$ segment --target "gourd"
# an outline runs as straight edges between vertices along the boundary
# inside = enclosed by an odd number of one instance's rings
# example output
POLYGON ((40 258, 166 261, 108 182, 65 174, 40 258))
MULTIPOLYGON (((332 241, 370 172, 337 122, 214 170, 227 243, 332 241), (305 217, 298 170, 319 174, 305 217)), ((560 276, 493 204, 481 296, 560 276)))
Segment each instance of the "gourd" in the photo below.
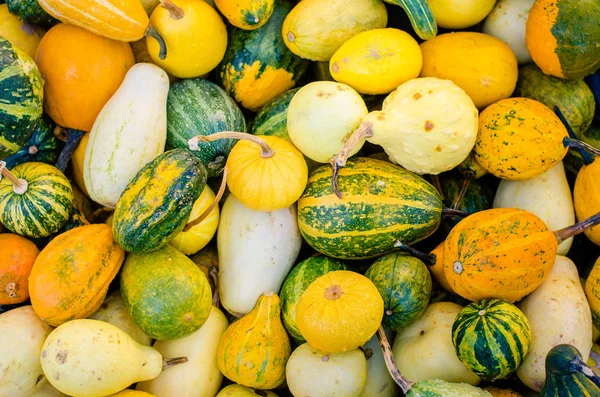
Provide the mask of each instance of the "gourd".
MULTIPOLYGON (((241 26, 229 29, 228 45, 223 59, 218 69, 221 84, 232 97, 245 108, 255 111, 281 94, 294 87, 297 81, 301 78, 308 66, 309 62, 292 53, 285 45, 281 32, 284 19, 294 5, 288 0, 263 0, 258 2, 246 0, 242 2, 221 1, 218 3, 232 7, 242 5, 247 6, 252 2, 259 6, 265 3, 270 3, 272 13, 265 25, 255 30, 246 30, 241 26), (269 42, 268 47, 263 44, 269 42)), ((263 7, 262 11, 267 11, 267 7, 263 7)))
POLYGON ((109 286, 121 267, 125 254, 112 239, 111 227, 104 224, 95 224, 75 228, 60 235, 54 239, 40 252, 33 266, 29 280, 29 290, 32 306, 38 316, 49 325, 56 326, 75 319, 88 317, 98 309, 104 300, 109 286))
POLYGON ((324 397, 359 397, 365 385, 367 377, 367 361, 361 349, 354 349, 340 353, 325 353, 306 343, 296 348, 290 357, 286 370, 286 380, 291 393, 295 396, 303 396, 316 395, 324 397), (312 380, 307 383, 307 379, 312 380))
POLYGON ((89 134, 84 134, 81 139, 80 143, 75 150, 72 156, 71 166, 73 181, 86 196, 89 197, 85 184, 84 177, 84 169, 85 153, 87 149, 87 145, 89 141, 89 134))
MULTIPOLYGON (((576 222, 571 193, 562 162, 560 162, 542 174, 525 180, 501 180, 494 201, 494 208, 517 208, 529 211, 542 219, 549 229, 556 230, 566 227, 576 222)), ((558 255, 566 255, 571 246, 573 239, 569 238, 560 243, 557 250, 558 255)))
POLYGON ((200 160, 189 151, 182 149, 173 149, 158 156, 153 160, 142 167, 125 189, 115 207, 113 222, 113 233, 115 240, 124 249, 129 252, 148 252, 158 249, 166 244, 183 229, 189 218, 193 204, 198 198, 206 183, 207 176, 206 170, 200 160), (156 213, 162 214, 157 218, 156 213))
POLYGON ((600 288, 599 290, 600 282, 600 257, 594 264, 586 280, 584 288, 585 288, 585 293, 591 310, 592 318, 595 327, 600 326, 600 288))
POLYGON ((546 357, 546 381, 541 391, 541 397, 559 396, 567 390, 570 395, 575 396, 588 396, 595 397, 600 396, 600 390, 598 386, 600 379, 585 362, 582 358, 582 355, 577 348, 569 344, 561 344, 552 348, 546 357))
POLYGON ((168 0, 162 0, 160 5, 155 8, 150 17, 151 24, 161 33, 168 49, 166 56, 159 49, 159 43, 149 37, 146 38, 149 53, 154 63, 173 76, 181 78, 189 78, 202 76, 215 68, 223 58, 227 44, 227 34, 225 25, 216 10, 203 0, 178 0, 174 3, 168 0))
POLYGON ((255 390, 241 385, 233 384, 223 388, 215 397, 254 397, 258 396, 273 397, 278 397, 275 393, 271 391, 255 390))
POLYGON ((431 293, 431 277, 427 268, 421 260, 402 252, 386 254, 374 262, 366 271, 365 276, 371 280, 379 291, 384 303, 384 314, 382 326, 393 331, 399 331, 418 319, 425 312, 431 293))
POLYGON ((121 274, 120 283, 121 294, 128 310, 134 321, 146 335, 159 340, 171 340, 185 337, 197 331, 208 319, 211 309, 211 289, 207 278, 201 270, 188 258, 172 246, 167 245, 157 250, 147 253, 130 253, 125 261, 121 274))
POLYGON ((254 30, 259 28, 266 24, 273 15, 275 6, 275 0, 245 0, 233 2, 226 0, 215 0, 215 5, 219 10, 228 20, 232 25, 240 29, 250 30, 254 30))
POLYGON ((458 32, 442 34, 420 45, 423 58, 422 77, 436 77, 442 79, 448 79, 464 90, 473 101, 477 108, 484 108, 493 103, 511 96, 517 82, 518 72, 518 62, 510 47, 504 42, 492 36, 475 32, 458 32), (469 73, 464 72, 468 69, 469 73))
POLYGON ((59 391, 55 388, 48 382, 46 381, 42 387, 35 393, 30 397, 67 397, 65 394, 59 391))
POLYGON ((22 21, 16 16, 9 12, 9 6, 6 4, 0 4, 0 35, 7 40, 14 46, 20 49, 30 57, 34 56, 37 47, 45 31, 38 26, 30 25, 22 21))
POLYGON ((340 270, 327 273, 313 281, 300 297, 296 307, 296 320, 298 328, 301 334, 311 346, 324 352, 339 353, 355 349, 367 342, 374 335, 381 323, 384 311, 384 303, 378 290, 371 280, 357 273, 345 270, 340 270))
MULTIPOLYGON (((433 278, 445 291, 453 293, 452 287, 451 287, 446 278, 444 270, 444 263, 443 258, 444 248, 445 242, 443 241, 433 249, 430 254, 436 258, 435 263, 428 263, 428 268, 430 271, 433 278)), ((435 286, 432 286, 432 296, 430 300, 433 304, 433 290, 435 286)))
POLYGON ((0 251, 0 305, 23 303, 29 298, 28 279, 35 261, 39 253, 35 244, 25 238, 14 234, 4 233, 0 235, 0 246, 3 247, 0 251))
POLYGON ((58 231, 68 220, 72 207, 73 195, 70 183, 63 173, 53 166, 44 163, 34 162, 20 164, 9 171, 4 167, 4 163, 0 161, 0 171, 4 177, 0 181, 0 220, 8 230, 21 235, 35 238, 48 236, 58 231))
POLYGON ((527 47, 534 62, 541 68, 543 72, 560 78, 580 79, 597 71, 600 60, 600 49, 596 44, 600 38, 600 27, 596 22, 600 16, 600 6, 596 1, 590 0, 575 2, 555 2, 548 0, 536 0, 529 13, 526 28, 526 39, 527 47))
POLYGON ((43 88, 44 84, 39 69, 31 58, 5 38, 0 37, 0 66, 3 72, 0 78, 0 100, 2 104, 0 111, 0 160, 18 151, 27 141, 31 136, 36 125, 42 114, 42 104, 44 92, 43 88))
MULTIPOLYGON (((363 347, 363 351, 367 360, 367 376, 365 384, 359 397, 398 397, 398 387, 395 383, 388 370, 385 361, 377 336, 375 334, 363 347)), ((386 336, 391 337, 392 333, 386 330, 386 336)))
POLYGON ((546 377, 546 370, 544 360, 548 353, 554 346, 564 343, 569 343, 581 350, 583 361, 587 360, 592 344, 592 321, 589 307, 583 290, 579 281, 577 268, 571 260, 562 256, 557 256, 547 280, 531 294, 518 303, 518 307, 525 314, 529 321, 532 333, 532 339, 530 350, 523 363, 516 372, 520 380, 533 390, 540 391, 546 377))
POLYGON ((155 396, 145 392, 126 389, 120 392, 110 396, 108 397, 155 397, 155 396))
POLYGON ((119 88, 101 110, 92 128, 84 157, 84 181, 91 199, 105 207, 114 208, 122 193, 141 168, 164 151, 166 139, 166 105, 169 83, 167 74, 157 66, 147 63, 141 63, 133 66, 127 73, 119 88))
POLYGON ((238 318, 250 312, 255 305, 260 295, 265 291, 279 291, 284 280, 297 258, 302 244, 302 238, 299 231, 295 205, 273 212, 254 211, 241 204, 233 195, 229 195, 222 208, 217 236, 219 267, 219 293, 223 307, 238 318), (250 263, 247 258, 253 258, 250 263))
POLYGON ((496 0, 487 0, 483 1, 473 0, 466 1, 461 3, 454 0, 429 0, 428 2, 432 13, 438 26, 446 29, 455 30, 464 29, 479 23, 490 14, 496 3, 496 0))
POLYGON ((17 151, 4 159, 7 168, 11 169, 17 165, 27 162, 42 162, 53 165, 58 158, 63 146, 63 142, 54 135, 55 125, 47 116, 42 115, 34 129, 33 133, 27 142, 17 151))
POLYGON ((117 327, 101 321, 86 319, 79 319, 63 324, 52 331, 44 343, 41 355, 41 366, 49 382, 60 391, 66 394, 84 397, 100 397, 118 392, 136 382, 155 378, 164 370, 175 365, 187 362, 187 357, 168 359, 163 358, 160 353, 151 347, 138 344, 126 333, 117 327))
POLYGON ((437 174, 450 170, 465 160, 475 143, 477 135, 478 112, 469 96, 460 88, 450 81, 431 77, 410 80, 401 85, 384 100, 381 111, 373 111, 363 118, 359 128, 353 133, 332 163, 336 169, 344 166, 356 143, 362 144, 366 138, 371 143, 381 145, 392 162, 418 174, 437 174), (452 118, 441 116, 444 114, 454 114, 452 118))
POLYGON ((39 4, 37 0, 7 0, 6 3, 10 12, 24 22, 45 27, 50 27, 60 22, 48 14, 39 4))
POLYGON ((44 375, 39 359, 44 341, 53 328, 39 319, 30 306, 23 306, 0 314, 0 352, 2 359, 3 366, 0 376, 0 396, 5 397, 25 397, 30 396, 42 387, 45 382, 44 375))
POLYGON ((282 34, 286 45, 292 52, 301 57, 315 61, 328 61, 338 48, 351 37, 363 31, 379 28, 384 28, 387 24, 387 12, 382 0, 360 0, 353 2, 352 7, 348 7, 347 1, 341 0, 332 0, 325 3, 318 0, 301 0, 292 10, 285 19, 282 29, 282 34))
MULTIPOLYGON (((596 185, 597 178, 600 167, 600 160, 597 156, 591 164, 583 165, 577 176, 573 192, 575 212, 578 220, 581 221, 597 212, 600 212, 600 193, 596 185)), ((584 231, 587 238, 591 240, 595 245, 600 245, 600 227, 593 227, 584 231)))
POLYGON ((415 39, 407 33, 399 29, 387 28, 385 29, 375 29, 359 33, 344 43, 333 55, 329 63, 329 70, 335 80, 348 85, 360 93, 373 95, 390 93, 403 83, 419 76, 422 65, 422 58, 421 51, 415 39))
POLYGON ((280 300, 277 294, 273 292, 264 292, 259 298, 251 312, 229 326, 221 338, 218 346, 216 355, 218 368, 229 379, 244 386, 260 389, 272 389, 284 383, 286 372, 286 365, 291 352, 290 342, 280 318, 280 300))

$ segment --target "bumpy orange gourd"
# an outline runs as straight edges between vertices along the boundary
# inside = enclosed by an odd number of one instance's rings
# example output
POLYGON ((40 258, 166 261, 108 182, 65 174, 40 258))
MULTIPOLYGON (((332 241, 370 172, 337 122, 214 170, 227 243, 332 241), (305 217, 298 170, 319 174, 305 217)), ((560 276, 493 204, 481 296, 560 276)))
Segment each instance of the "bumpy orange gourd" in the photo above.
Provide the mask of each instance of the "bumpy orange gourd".
POLYGON ((15 234, 8 233, 0 234, 0 304, 15 304, 23 302, 29 298, 28 279, 35 260, 39 253, 39 251, 34 243, 23 237, 15 234))
POLYGON ((112 228, 105 224, 93 224, 75 228, 60 235, 53 240, 41 251, 34 264, 29 280, 29 290, 33 309, 42 320, 54 327, 74 319, 86 318, 98 309, 105 297, 110 284, 118 272, 124 259, 125 253, 113 240, 112 228))
MULTIPOLYGON (((594 161, 588 165, 584 165, 580 170, 577 176, 573 192, 574 198, 574 204, 577 220, 580 221, 600 212, 600 158, 596 157, 594 161)), ((584 232, 587 237, 596 245, 600 245, 600 225, 589 229, 584 232)))
POLYGON ((72 25, 58 24, 48 31, 41 41, 36 53, 35 60, 45 81, 44 90, 44 110, 57 124, 63 127, 84 131, 90 131, 99 112, 121 84, 127 71, 135 62, 129 44, 108 39, 72 25))
POLYGON ((544 281, 553 266, 558 244, 557 239, 540 218, 527 211, 516 209, 505 209, 500 208, 478 212, 464 219, 453 228, 445 241, 443 259, 445 276, 453 291, 464 298, 475 301, 487 298, 497 298, 513 302, 519 300, 533 291, 544 281))

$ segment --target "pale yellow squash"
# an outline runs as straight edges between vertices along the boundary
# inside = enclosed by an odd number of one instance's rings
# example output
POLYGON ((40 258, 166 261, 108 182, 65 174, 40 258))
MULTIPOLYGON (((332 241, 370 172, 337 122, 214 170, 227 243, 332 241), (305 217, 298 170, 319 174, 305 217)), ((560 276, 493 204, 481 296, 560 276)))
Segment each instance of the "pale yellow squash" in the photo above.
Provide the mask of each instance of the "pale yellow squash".
POLYGON ((82 137, 80 142, 72 156, 71 160, 72 168, 73 178, 75 182, 79 188, 85 195, 89 197, 89 194, 85 185, 84 174, 84 165, 85 155, 90 136, 88 132, 82 136, 82 137))
POLYGON ((228 20, 234 26, 246 30, 254 30, 260 28, 268 21, 274 10, 275 0, 215 0, 215 5, 219 10, 228 20))
MULTIPOLYGON (((386 366, 381 348, 377 336, 373 336, 370 341, 363 345, 367 354, 367 376, 365 385, 359 397, 397 397, 399 394, 399 389, 390 374, 386 366)), ((386 331, 386 335, 388 339, 392 337, 392 332, 386 331)))
POLYGON ((23 22, 17 17, 9 12, 7 4, 0 4, 0 36, 8 40, 14 46, 20 49, 29 56, 33 58, 40 41, 45 33, 45 30, 37 26, 23 22))
POLYGON ((439 27, 456 30, 463 29, 475 25, 483 20, 492 10, 497 0, 427 0, 436 22, 439 27))
POLYGON ((258 396, 263 397, 278 397, 274 392, 270 391, 259 391, 240 385, 236 384, 232 384, 223 388, 215 397, 254 397, 258 396))

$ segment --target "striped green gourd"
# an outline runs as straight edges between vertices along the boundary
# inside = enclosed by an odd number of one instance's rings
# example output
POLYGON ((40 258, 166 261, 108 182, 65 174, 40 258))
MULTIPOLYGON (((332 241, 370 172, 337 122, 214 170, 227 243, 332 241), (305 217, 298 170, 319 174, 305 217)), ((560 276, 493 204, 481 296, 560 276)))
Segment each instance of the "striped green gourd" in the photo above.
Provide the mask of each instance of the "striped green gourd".
MULTIPOLYGON (((226 131, 246 132, 246 125, 244 116, 235 102, 222 88, 207 80, 199 78, 178 80, 170 88, 167 100, 167 137, 166 146, 167 150, 175 148, 188 148, 188 140, 198 135, 209 135, 217 132, 226 131)), ((210 143, 200 142, 199 147, 194 153, 202 162, 206 168, 209 177, 219 176, 224 166, 228 155, 237 141, 232 139, 221 139, 210 143)))
POLYGON ((18 18, 27 23, 43 26, 48 28, 58 23, 59 21, 48 14, 41 6, 37 0, 6 0, 8 7, 10 13, 17 16, 18 18))
POLYGON ((484 379, 502 379, 507 377, 515 371, 522 363, 529 350, 531 339, 531 330, 527 318, 515 305, 499 299, 484 299, 470 304, 462 309, 455 319, 452 330, 453 342, 458 358, 475 373, 484 379))
POLYGON ((311 173, 306 189, 298 202, 298 221, 300 230, 306 242, 316 250, 328 256, 343 259, 362 259, 375 257, 394 250, 397 242, 412 244, 429 236, 438 228, 442 214, 442 200, 436 189, 422 178, 394 164, 370 158, 355 158, 349 160, 346 166, 339 171, 338 184, 343 197, 339 199, 331 187, 332 170, 330 165, 322 166, 311 173))
POLYGON ((379 291, 383 299, 385 308, 382 326, 387 329, 394 331, 399 331, 417 320, 424 312, 429 302, 432 290, 432 281, 430 273, 425 264, 420 260, 408 254, 401 252, 394 252, 383 256, 374 262, 364 275, 371 280, 379 291))
POLYGON ((463 383, 452 383, 437 379, 420 381, 412 387, 405 397, 493 397, 490 393, 478 387, 463 383))
POLYGON ((586 363, 582 359, 580 351, 574 346, 566 344, 562 344, 553 347, 546 356, 545 366, 546 370, 546 379, 540 394, 541 397, 600 397, 600 379, 586 363))
POLYGON ((162 154, 144 166, 127 186, 116 205, 113 218, 113 233, 115 241, 125 250, 129 252, 147 252, 155 250, 165 245, 182 230, 189 219, 193 205, 203 190, 207 179, 206 171, 201 161, 188 150, 184 149, 173 149, 162 154))
POLYGON ((338 270, 346 270, 346 266, 341 261, 327 257, 328 256, 319 255, 304 260, 299 263, 290 271, 283 284, 280 292, 280 296, 282 311, 282 316, 283 324, 289 334, 298 345, 306 342, 302 336, 297 326, 295 318, 296 312, 296 306, 302 294, 314 280, 327 273, 338 270))
POLYGON ((4 159, 9 155, 18 151, 32 135, 35 127, 42 115, 43 103, 43 80, 36 64, 29 56, 0 36, 0 160, 4 159))
POLYGON ((16 152, 9 156, 5 159, 6 167, 10 169, 20 164, 27 162, 43 162, 49 164, 55 164, 64 145, 64 143, 54 135, 55 124, 48 116, 43 115, 34 130, 33 134, 24 146, 16 152))

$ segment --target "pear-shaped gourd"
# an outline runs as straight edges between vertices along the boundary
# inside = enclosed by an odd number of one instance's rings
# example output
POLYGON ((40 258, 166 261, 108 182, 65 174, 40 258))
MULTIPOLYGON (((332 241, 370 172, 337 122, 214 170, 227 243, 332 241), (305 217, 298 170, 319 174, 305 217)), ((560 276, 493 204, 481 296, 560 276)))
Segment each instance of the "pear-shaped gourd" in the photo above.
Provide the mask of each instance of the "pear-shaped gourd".
POLYGON ((43 346, 41 357, 42 368, 50 383, 58 390, 68 395, 83 397, 101 397, 116 393, 136 382, 155 378, 164 370, 174 365, 187 362, 187 358, 164 359, 158 351, 150 347, 138 344, 126 333, 116 326, 97 320, 81 319, 68 322, 58 327, 50 333, 43 346))
POLYGON ((248 314, 228 327, 220 340, 217 351, 217 364, 220 370, 227 378, 244 386, 260 389, 272 389, 282 384, 285 380, 286 364, 291 352, 290 342, 280 318, 280 300, 277 294, 267 291, 260 296, 253 310, 248 314))
POLYGON ((234 384, 228 386, 224 388, 218 393, 216 397, 254 397, 258 396, 265 397, 278 397, 275 393, 271 391, 262 391, 255 390, 238 384, 234 384))
POLYGON ((584 361, 581 354, 577 348, 568 344, 562 344, 554 347, 550 350, 545 359, 546 369, 546 380, 541 391, 541 397, 552 397, 565 395, 568 390, 568 395, 576 397, 596 397, 600 396, 600 379, 584 361))
POLYGON ((127 73, 120 87, 102 109, 94 123, 86 149, 84 161, 84 178, 87 191, 94 201, 109 208, 114 208, 122 192, 142 167, 164 151, 166 139, 166 102, 169 89, 169 80, 167 74, 160 67, 147 63, 140 63, 133 66, 127 73))

